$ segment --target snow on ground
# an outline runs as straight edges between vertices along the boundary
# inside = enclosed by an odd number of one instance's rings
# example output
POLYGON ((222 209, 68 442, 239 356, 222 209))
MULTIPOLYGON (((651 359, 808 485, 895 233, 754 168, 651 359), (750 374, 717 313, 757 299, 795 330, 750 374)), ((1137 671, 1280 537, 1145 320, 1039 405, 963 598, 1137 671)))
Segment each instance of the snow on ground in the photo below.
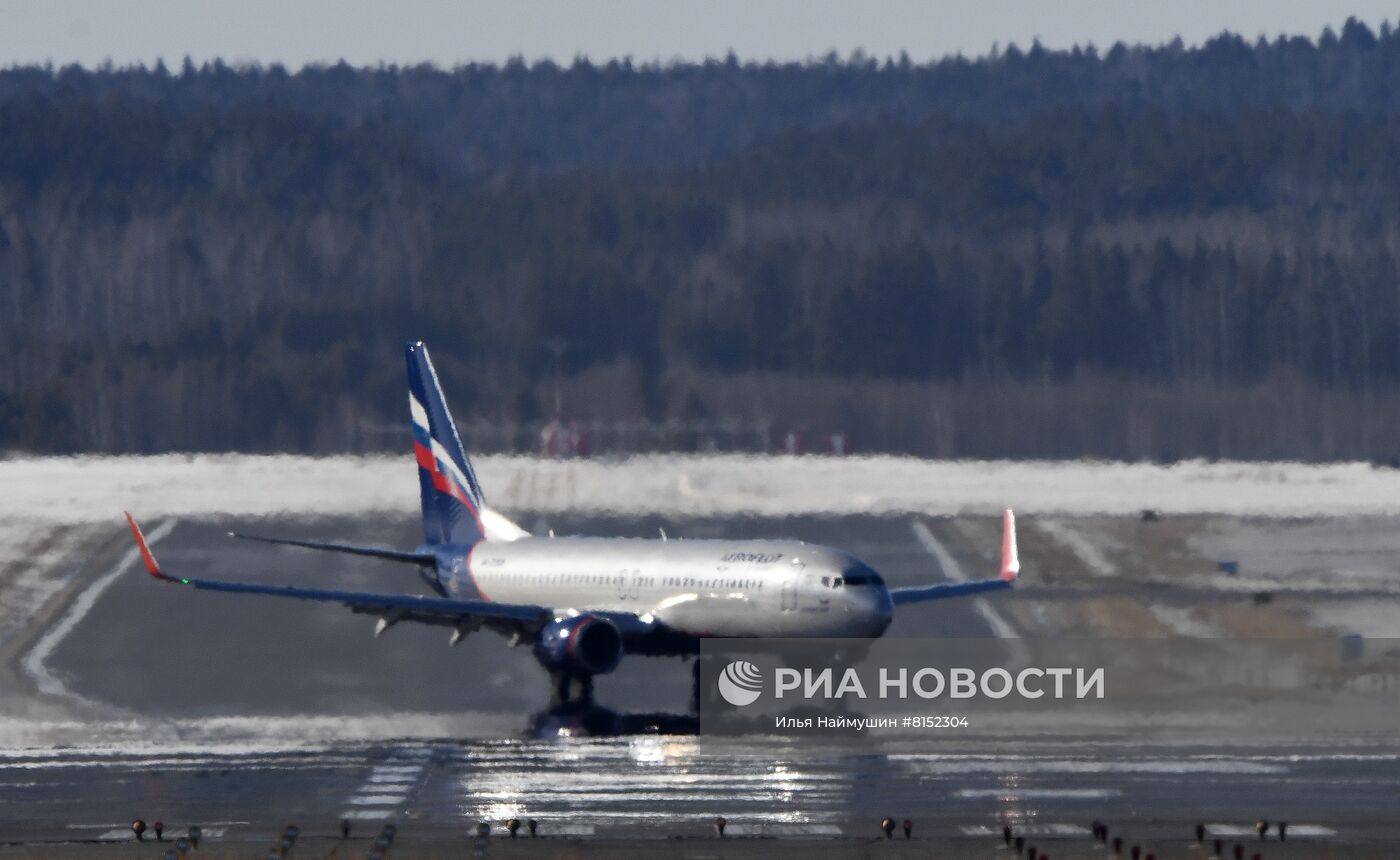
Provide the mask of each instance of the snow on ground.
POLYGON ((1400 612, 1393 601, 1368 600, 1320 603, 1310 608, 1309 613, 1313 625, 1322 628, 1329 628, 1345 634, 1358 634, 1369 639, 1400 639, 1400 612))
POLYGON ((0 649, 25 629, 48 602, 66 586, 70 578, 77 574, 76 565, 71 569, 62 568, 62 563, 74 554, 83 536, 80 530, 63 528, 55 524, 22 523, 7 516, 0 523, 0 649))
POLYGON ((1232 581, 1247 580, 1280 588, 1338 588, 1341 581, 1353 588, 1383 588, 1397 585, 1397 561, 1400 557, 1400 531, 1388 517, 1356 516, 1344 519, 1332 518, 1300 522, 1275 522, 1221 518, 1213 520, 1189 537, 1188 544, 1194 553, 1204 558, 1236 561, 1240 577, 1215 576, 1216 587, 1229 588, 1232 581))
MULTIPOLYGON (((1362 464, 1225 463, 1189 462, 1172 466, 1091 462, 931 461, 889 456, 861 458, 655 455, 618 460, 548 460, 501 456, 476 458, 476 466, 491 506, 507 511, 653 513, 672 516, 787 515, 820 513, 927 514, 994 513, 1007 505, 1032 514, 1131 514, 1150 507, 1165 513, 1212 513, 1284 518, 1400 513, 1400 471, 1362 464)), ((0 521, 92 522, 117 520, 125 507, 141 516, 268 515, 281 513, 351 515, 375 511, 412 512, 418 504, 413 462, 408 456, 328 457, 217 455, 166 455, 150 457, 21 458, 0 461, 0 521)))

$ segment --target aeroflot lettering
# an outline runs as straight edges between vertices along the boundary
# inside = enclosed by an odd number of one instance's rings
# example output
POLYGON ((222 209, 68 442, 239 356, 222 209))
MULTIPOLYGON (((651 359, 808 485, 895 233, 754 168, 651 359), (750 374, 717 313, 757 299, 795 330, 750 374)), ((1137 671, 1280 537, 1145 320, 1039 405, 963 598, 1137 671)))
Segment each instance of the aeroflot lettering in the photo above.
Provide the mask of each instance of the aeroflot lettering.
POLYGON ((783 553, 761 553, 733 552, 723 556, 721 561, 726 562, 743 562, 759 564, 765 564, 775 562, 783 557, 783 553))
MULTIPOLYGON (((920 698, 932 699, 944 696, 954 699, 984 698, 1001 699, 1013 694, 1027 699, 1052 698, 1104 698, 1104 668, 1026 668, 1014 674, 1003 668, 989 668, 979 673, 971 668, 923 668, 912 671, 906 668, 891 669, 883 667, 879 669, 878 699, 909 698, 911 694, 920 698)), ((775 699, 794 692, 805 698, 867 698, 866 690, 855 668, 847 668, 838 680, 830 667, 822 670, 778 668, 775 673, 775 699)))

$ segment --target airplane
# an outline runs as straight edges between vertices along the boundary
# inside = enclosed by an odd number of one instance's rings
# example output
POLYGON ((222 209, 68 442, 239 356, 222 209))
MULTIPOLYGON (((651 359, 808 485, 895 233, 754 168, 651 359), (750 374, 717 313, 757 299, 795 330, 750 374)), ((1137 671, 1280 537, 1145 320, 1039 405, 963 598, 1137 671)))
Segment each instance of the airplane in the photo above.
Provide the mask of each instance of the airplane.
POLYGON ((377 616, 376 637, 396 623, 413 622, 451 627, 450 645, 483 628, 503 635, 514 645, 529 645, 554 684, 556 703, 591 702, 593 679, 616 669, 626 654, 693 657, 705 637, 765 638, 770 637, 878 638, 887 629, 897 606, 1011 588, 1020 572, 1013 512, 1004 510, 1000 570, 997 578, 890 589, 872 567, 842 550, 791 540, 711 540, 533 536, 490 508, 458 434, 426 347, 421 342, 406 344, 410 416, 420 489, 424 542, 412 550, 235 534, 236 538, 382 559, 415 567, 432 595, 370 593, 189 578, 165 571, 155 559, 134 517, 125 514, 147 572, 158 580, 198 590, 272 596, 342 604, 353 612, 377 616))

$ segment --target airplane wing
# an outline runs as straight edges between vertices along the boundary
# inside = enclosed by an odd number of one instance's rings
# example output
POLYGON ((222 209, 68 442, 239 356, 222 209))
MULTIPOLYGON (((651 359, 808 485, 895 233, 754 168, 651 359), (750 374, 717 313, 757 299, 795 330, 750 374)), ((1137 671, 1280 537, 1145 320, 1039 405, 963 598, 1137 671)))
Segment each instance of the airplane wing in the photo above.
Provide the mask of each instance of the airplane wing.
POLYGON ((1014 513, 1008 508, 1003 514, 1003 536, 1000 574, 998 578, 972 581, 939 583, 926 586, 890 589, 891 600, 896 605, 956 597, 1010 588, 1018 578, 1020 567, 1015 530, 1014 513))
POLYGON ((403 620, 452 626, 475 621, 503 632, 534 633, 554 616, 551 609, 537 605, 500 603, 480 600, 461 600, 401 594, 384 594, 196 579, 168 575, 159 567, 138 525, 130 513, 125 513, 147 571, 157 579, 202 590, 275 596, 343 604, 358 613, 377 614, 388 624, 403 620))
MULTIPOLYGON (((228 537, 271 544, 292 546, 322 551, 338 552, 430 567, 436 565, 436 556, 430 552, 412 552, 387 548, 255 535, 228 531, 228 537)), ((481 508, 482 526, 491 540, 513 541, 530 534, 499 513, 489 508, 481 508)))
POLYGON ((435 565, 436 557, 430 553, 410 552, 378 547, 351 545, 286 538, 278 538, 233 532, 228 532, 228 537, 277 545, 285 545, 324 551, 338 552, 426 566, 435 565))

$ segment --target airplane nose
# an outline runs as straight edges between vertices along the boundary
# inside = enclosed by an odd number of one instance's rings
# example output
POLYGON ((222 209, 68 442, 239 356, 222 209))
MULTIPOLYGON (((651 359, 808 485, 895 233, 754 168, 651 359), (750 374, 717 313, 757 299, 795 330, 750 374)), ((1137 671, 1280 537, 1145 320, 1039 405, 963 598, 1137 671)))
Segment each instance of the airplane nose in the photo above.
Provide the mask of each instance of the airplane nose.
POLYGON ((887 589, 883 585, 870 589, 868 601, 865 607, 865 613, 870 621, 871 631, 868 635, 872 638, 879 638, 889 626, 893 618, 893 602, 887 589))
POLYGON ((893 619, 893 602, 887 589, 881 587, 879 591, 879 600, 874 612, 877 626, 873 637, 879 637, 887 630, 893 619))

